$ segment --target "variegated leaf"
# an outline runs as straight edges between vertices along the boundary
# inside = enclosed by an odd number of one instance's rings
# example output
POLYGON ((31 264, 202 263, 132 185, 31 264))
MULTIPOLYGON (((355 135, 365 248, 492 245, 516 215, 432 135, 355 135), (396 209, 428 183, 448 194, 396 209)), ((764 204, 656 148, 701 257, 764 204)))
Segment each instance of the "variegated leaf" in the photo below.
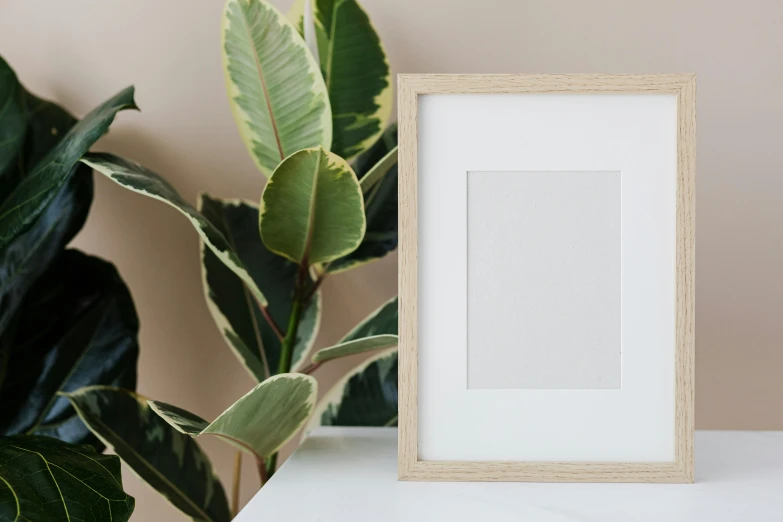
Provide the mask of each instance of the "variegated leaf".
POLYGON ((363 352, 392 347, 397 345, 398 321, 398 299, 395 297, 385 303, 362 321, 336 344, 318 351, 312 358, 312 363, 321 363, 336 358, 363 352))
POLYGON ((392 348, 382 351, 353 368, 342 378, 321 398, 305 431, 306 432, 319 425, 352 426, 396 426, 398 401, 397 392, 397 348, 392 348))
POLYGON ((242 450, 262 458, 270 456, 295 435, 310 417, 317 397, 317 382, 312 376, 296 373, 287 373, 274 376, 259 384, 225 411, 214 421, 208 424, 203 419, 178 407, 157 401, 149 401, 150 405, 160 416, 177 429, 192 436, 211 434, 222 438, 242 450))
POLYGON ((362 195, 356 175, 345 160, 319 147, 298 151, 284 160, 269 179, 262 196, 262 207, 259 223, 261 238, 268 249, 301 265, 307 265, 328 262, 350 253, 360 244, 365 232, 366 225, 362 195))
MULTIPOLYGON (((332 106, 333 136, 332 151, 348 160, 363 151, 378 138, 391 113, 392 105, 392 91, 390 77, 390 69, 382 43, 368 16, 356 0, 312 0, 313 17, 320 64, 332 106)), ((305 34, 310 26, 302 21, 306 12, 304 0, 294 3, 289 18, 296 20, 295 24, 305 34)))
POLYGON ((352 341, 344 342, 319 350, 312 358, 312 363, 322 363, 337 358, 360 353, 396 346, 398 342, 398 335, 377 335, 352 341))
POLYGON ((360 181, 363 193, 367 226, 365 235, 360 245, 352 252, 330 263, 327 267, 328 273, 335 273, 351 269, 384 257, 397 247, 398 240, 397 193, 398 195, 397 146, 397 124, 388 127, 381 138, 373 146, 354 161, 354 169, 360 181))
POLYGON ((395 147, 379 160, 377 164, 372 167, 360 180, 360 184, 363 194, 370 196, 372 190, 388 173, 393 167, 396 167, 398 159, 398 146, 393 146, 395 147))
POLYGON ((242 138, 257 166, 264 173, 271 173, 284 158, 300 149, 319 146, 330 149, 332 141, 332 113, 325 84, 318 67, 301 36, 276 8, 264 0, 229 0, 225 6, 222 31, 222 50, 229 101, 242 138))
POLYGON ((228 241, 218 229, 189 203, 182 198, 175 188, 159 175, 137 163, 108 153, 91 153, 85 155, 81 161, 120 185, 130 190, 163 202, 175 208, 189 220, 201 238, 221 261, 228 267, 244 282, 261 305, 267 305, 266 299, 255 283, 228 241))
POLYGON ((145 398, 123 389, 101 386, 90 386, 65 395, 92 432, 118 455, 144 480, 184 513, 196 521, 213 522, 229 522, 231 518, 224 490, 207 457, 195 440, 177 431, 151 410, 145 398))
MULTIPOLYGON (((248 370, 259 383, 277 371, 281 350, 281 341, 242 281, 218 259, 201 241, 203 283, 207 304, 220 331, 248 370)), ((199 200, 199 210, 226 238, 268 301, 266 312, 279 328, 285 328, 291 308, 293 291, 298 265, 269 251, 260 239, 258 231, 258 208, 253 204, 236 200, 223 200, 202 194, 199 200)), ((298 368, 313 345, 320 324, 322 295, 317 291, 304 309, 293 351, 292 368, 298 368)))

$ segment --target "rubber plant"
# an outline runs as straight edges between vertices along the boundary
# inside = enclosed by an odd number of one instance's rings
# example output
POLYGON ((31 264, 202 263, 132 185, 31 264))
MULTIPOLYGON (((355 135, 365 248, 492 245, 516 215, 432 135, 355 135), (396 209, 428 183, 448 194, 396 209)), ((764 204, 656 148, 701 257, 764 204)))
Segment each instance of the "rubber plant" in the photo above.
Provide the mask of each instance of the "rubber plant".
POLYGON ((191 454, 169 441, 183 435, 197 439, 211 434, 238 448, 232 503, 236 513, 241 454, 249 454, 256 462, 262 485, 275 473, 279 448, 301 431, 316 425, 396 426, 397 416, 397 299, 387 301, 334 345, 314 349, 322 312, 321 285, 327 277, 382 258, 397 247, 397 167, 396 126, 385 127, 391 111, 392 92, 389 65, 379 37, 365 12, 356 0, 300 0, 286 17, 264 0, 228 0, 223 13, 222 50, 229 103, 241 136, 259 172, 268 178, 262 193, 252 197, 256 201, 228 200, 202 193, 195 205, 185 200, 162 176, 131 160, 106 153, 85 153, 82 162, 127 189, 167 204, 189 219, 200 239, 203 282, 207 304, 222 335, 257 385, 211 422, 172 404, 146 399, 119 386, 89 386, 66 395, 89 429, 142 477, 192 519, 219 522, 230 520, 222 500, 216 504, 218 484, 205 480, 203 454, 191 454), (313 370, 332 360, 361 352, 374 352, 316 401, 318 384, 313 370), (167 454, 181 466, 158 466, 151 460, 167 454))
POLYGON ((132 88, 121 91, 79 121, 54 103, 39 98, 25 90, 6 61, 0 58, 0 521, 128 521, 134 507, 134 499, 123 491, 119 457, 99 454, 104 447, 81 422, 67 399, 61 395, 88 385, 110 385, 135 390, 138 320, 130 293, 112 264, 66 246, 85 223, 93 195, 92 172, 78 159, 105 133, 118 111, 134 107, 132 88))

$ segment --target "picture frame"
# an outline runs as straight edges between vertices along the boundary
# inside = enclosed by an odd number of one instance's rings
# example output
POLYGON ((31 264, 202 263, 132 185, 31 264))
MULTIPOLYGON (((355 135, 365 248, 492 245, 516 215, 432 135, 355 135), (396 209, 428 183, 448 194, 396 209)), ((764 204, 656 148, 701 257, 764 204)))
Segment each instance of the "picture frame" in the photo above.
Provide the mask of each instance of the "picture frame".
MULTIPOLYGON (((691 483, 694 479, 695 173, 695 74, 512 74, 508 75, 400 74, 398 78, 399 166, 399 418, 398 469, 400 480, 447 481, 635 482, 691 483), (619 339, 608 368, 621 365, 622 384, 613 389, 468 389, 468 339, 467 292, 470 214, 467 210, 468 172, 509 172, 613 171, 621 181, 609 183, 608 197, 620 210, 618 240, 622 267, 609 274, 622 289, 606 293, 622 310, 606 330, 619 339), (530 165, 516 162, 508 148, 519 147, 515 157, 541 156, 530 165), (648 266, 632 256, 635 248, 654 254, 648 266), (592 141, 591 150, 581 161, 579 143, 592 141), (652 209, 645 215, 632 214, 635 207, 652 209), (458 311, 450 318, 437 307, 458 311), (558 110, 559 99, 572 105, 558 110), (525 136, 536 148, 514 137, 525 136), (644 170, 638 163, 661 166, 644 170), (440 254, 446 248, 455 261, 440 254), (451 245, 440 237, 457 238, 451 245), (662 338, 658 344, 643 339, 662 338)), ((511 323, 492 329, 511 337, 521 326, 511 323)))

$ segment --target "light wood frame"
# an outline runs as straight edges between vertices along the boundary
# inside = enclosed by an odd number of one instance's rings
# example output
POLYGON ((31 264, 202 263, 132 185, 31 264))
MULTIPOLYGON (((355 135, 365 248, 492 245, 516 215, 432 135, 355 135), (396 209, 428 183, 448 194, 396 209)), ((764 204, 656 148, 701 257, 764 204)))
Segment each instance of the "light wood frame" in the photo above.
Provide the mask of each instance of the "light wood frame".
POLYGON ((692 483, 694 478, 693 434, 694 430, 695 324, 695 74, 646 74, 614 75, 592 74, 554 75, 541 74, 481 75, 399 74, 398 79, 399 164, 399 416, 398 467, 399 480, 438 481, 527 481, 550 482, 647 482, 692 483), (677 97, 676 285, 675 424, 675 461, 670 463, 646 462, 625 463, 595 462, 422 461, 418 459, 418 415, 417 392, 418 385, 417 262, 417 200, 418 94, 489 94, 522 93, 671 94, 677 97))

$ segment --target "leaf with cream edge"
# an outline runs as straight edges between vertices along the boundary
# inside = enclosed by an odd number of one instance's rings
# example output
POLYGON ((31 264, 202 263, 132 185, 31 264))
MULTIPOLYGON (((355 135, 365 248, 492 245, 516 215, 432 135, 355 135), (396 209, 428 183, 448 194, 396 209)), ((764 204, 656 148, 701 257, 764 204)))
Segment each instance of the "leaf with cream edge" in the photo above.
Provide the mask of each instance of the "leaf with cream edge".
POLYGON ((335 345, 319 350, 312 358, 313 363, 322 363, 335 358, 395 346, 398 340, 398 298, 394 297, 385 303, 356 326, 335 345))
POLYGON ((361 243, 366 227, 363 198, 356 175, 346 161, 338 156, 319 147, 299 151, 286 158, 278 167, 269 180, 263 193, 259 226, 261 238, 268 249, 301 265, 309 265, 328 262, 350 253, 361 243))
POLYGON ((179 509, 194 520, 208 522, 229 522, 231 517, 224 490, 208 458, 196 441, 174 429, 149 408, 146 398, 127 390, 106 386, 90 386, 63 395, 69 400, 83 421, 98 438, 132 468, 135 473, 179 509))
POLYGON ((398 207, 397 128, 396 123, 389 126, 380 139, 354 161, 354 169, 360 181, 365 205, 366 233, 360 245, 352 252, 330 263, 326 269, 328 273, 336 273, 360 266, 382 258, 397 247, 398 239, 398 207))
POLYGON ((132 191, 163 202, 175 208, 189 220, 201 238, 222 262, 227 266, 245 283, 262 306, 268 305, 266 299, 251 277, 228 241, 218 229, 179 194, 174 187, 158 174, 135 162, 107 153, 92 153, 84 155, 81 161, 118 184, 132 191))
POLYGON ((112 455, 100 455, 92 446, 71 444, 48 437, 34 436, 16 436, 12 437, 0 437, 0 520, 26 522, 128 522, 136 502, 123 489, 119 457, 112 455))
POLYGON ((11 194, 0 205, 0 251, 8 246, 14 238, 28 229, 45 210, 59 192, 60 188, 70 179, 74 167, 79 160, 100 137, 105 134, 118 111, 137 108, 133 99, 133 87, 128 87, 93 110, 86 117, 75 124, 68 132, 41 160, 31 172, 20 181, 11 194))
POLYGON ((396 348, 390 348, 376 354, 352 369, 333 386, 320 400, 306 429, 305 434, 320 425, 335 426, 396 426, 398 409, 397 380, 398 369, 396 348))
POLYGON ((255 163, 263 173, 271 173, 283 159, 299 150, 320 145, 329 150, 332 143, 332 113, 326 87, 318 67, 301 36, 282 14, 272 5, 262 0, 227 0, 223 15, 222 40, 223 62, 229 101, 242 138, 255 163))
POLYGON ((341 343, 319 350, 312 358, 312 363, 322 363, 333 359, 355 354, 362 353, 379 349, 392 347, 398 344, 398 335, 377 335, 374 336, 341 343))
MULTIPOLYGON (((378 138, 391 114, 392 106, 392 87, 390 77, 390 69, 382 43, 370 19, 356 0, 311 0, 315 32, 321 70, 326 83, 332 110, 333 134, 332 151, 344 158, 349 159, 362 152, 378 138)), ((304 22, 305 0, 297 0, 288 16, 304 35, 308 28, 304 22)))
POLYGON ((168 423, 181 432, 194 437, 209 434, 216 435, 244 451, 253 454, 259 458, 265 458, 273 454, 294 436, 310 417, 314 407, 317 395, 317 382, 312 376, 295 373, 286 373, 274 376, 259 384, 225 411, 214 421, 209 423, 198 416, 178 407, 157 401, 149 401, 150 406, 168 423))
MULTIPOLYGON (((218 259, 201 241, 201 250, 203 287, 208 306, 221 333, 254 378, 260 383, 277 370, 281 351, 281 341, 242 281, 218 259)), ((291 308, 293 290, 298 269, 296 264, 269 251, 260 239, 258 231, 258 209, 254 204, 237 200, 223 200, 203 194, 199 197, 198 209, 226 238, 268 301, 267 313, 279 328, 286 325, 291 308)), ((304 308, 293 351, 292 368, 297 370, 313 346, 320 324, 322 300, 319 290, 304 308)))

